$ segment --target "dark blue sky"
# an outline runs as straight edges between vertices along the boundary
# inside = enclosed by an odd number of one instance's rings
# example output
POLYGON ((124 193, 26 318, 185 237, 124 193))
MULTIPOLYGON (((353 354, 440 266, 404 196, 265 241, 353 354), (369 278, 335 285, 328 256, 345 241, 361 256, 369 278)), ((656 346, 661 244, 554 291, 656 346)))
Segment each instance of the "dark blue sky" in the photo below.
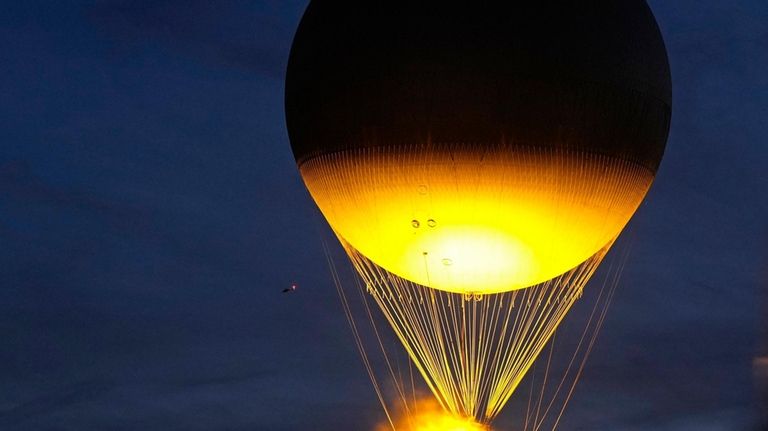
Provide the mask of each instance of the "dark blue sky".
MULTIPOLYGON (((331 284, 321 248, 322 223, 300 181, 289 147, 283 117, 283 76, 291 39, 307 1, 281 0, 264 1, 97 0, 80 2, 5 2, 0 21, 0 430, 364 430, 380 419, 380 409, 361 366, 331 284), (303 286, 300 294, 287 298, 278 291, 295 280, 303 286)), ((672 66, 674 91, 673 125, 667 151, 655 186, 630 227, 636 241, 616 302, 567 415, 569 429, 652 430, 748 430, 753 417, 751 362, 757 348, 758 318, 757 292, 768 260, 768 72, 768 1, 652 0, 651 4, 665 36, 672 66)))

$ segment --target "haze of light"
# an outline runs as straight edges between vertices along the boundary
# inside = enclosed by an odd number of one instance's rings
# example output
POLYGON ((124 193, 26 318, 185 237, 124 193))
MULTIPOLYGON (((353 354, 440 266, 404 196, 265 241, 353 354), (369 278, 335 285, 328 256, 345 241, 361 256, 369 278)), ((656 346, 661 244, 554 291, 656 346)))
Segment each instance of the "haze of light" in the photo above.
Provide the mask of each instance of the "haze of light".
POLYGON ((442 415, 436 415, 433 417, 424 418, 415 424, 408 431, 486 431, 487 428, 473 421, 466 419, 457 418, 449 415, 444 414, 442 415))
MULTIPOLYGON (((394 426, 397 431, 492 431, 488 426, 478 423, 471 419, 456 416, 444 411, 434 400, 428 399, 424 399, 417 402, 415 409, 409 413, 401 412, 394 426)), ((392 427, 390 423, 378 425, 377 431, 391 431, 392 427)))

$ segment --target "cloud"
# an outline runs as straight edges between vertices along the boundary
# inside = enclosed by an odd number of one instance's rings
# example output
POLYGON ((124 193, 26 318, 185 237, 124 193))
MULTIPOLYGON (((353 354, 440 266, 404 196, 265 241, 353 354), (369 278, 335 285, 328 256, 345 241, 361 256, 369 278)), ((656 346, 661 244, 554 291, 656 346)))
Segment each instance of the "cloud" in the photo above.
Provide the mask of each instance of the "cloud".
MULTIPOLYGON (((150 214, 146 209, 114 202, 91 193, 67 189, 63 187, 50 184, 34 173, 29 163, 23 160, 11 160, 0 164, 0 193, 4 196, 7 203, 11 200, 29 205, 43 205, 56 211, 67 210, 77 210, 89 212, 96 215, 118 229, 131 231, 139 228, 146 227, 150 214)), ((6 225, 5 229, 11 230, 6 225)))
POLYGON ((12 406, 4 408, 0 407, 0 426, 7 427, 19 425, 28 419, 47 415, 57 410, 63 409, 76 404, 102 397, 113 388, 114 384, 105 381, 91 380, 68 385, 49 391, 44 394, 12 406))
POLYGON ((289 48, 288 42, 294 26, 294 18, 289 19, 258 3, 234 1, 213 2, 202 0, 171 0, 151 1, 110 0, 98 2, 85 11, 88 20, 100 31, 117 44, 159 44, 174 52, 200 61, 206 64, 258 72, 277 79, 283 79, 289 48))

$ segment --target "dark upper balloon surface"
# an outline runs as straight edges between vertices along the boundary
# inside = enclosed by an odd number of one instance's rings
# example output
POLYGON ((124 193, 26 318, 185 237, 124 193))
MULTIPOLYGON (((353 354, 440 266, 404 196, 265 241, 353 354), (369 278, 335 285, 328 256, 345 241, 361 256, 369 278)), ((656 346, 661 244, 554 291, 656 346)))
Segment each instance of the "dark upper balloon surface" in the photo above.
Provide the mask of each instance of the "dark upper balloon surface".
POLYGON ((361 1, 313 0, 305 12, 292 47, 286 79, 286 117, 293 151, 298 162, 326 153, 367 146, 429 147, 435 149, 464 147, 471 152, 503 141, 509 145, 559 148, 603 154, 637 162, 655 172, 663 154, 670 122, 671 90, 669 66, 663 40, 650 9, 643 0, 564 1, 542 0, 523 2, 361 1))

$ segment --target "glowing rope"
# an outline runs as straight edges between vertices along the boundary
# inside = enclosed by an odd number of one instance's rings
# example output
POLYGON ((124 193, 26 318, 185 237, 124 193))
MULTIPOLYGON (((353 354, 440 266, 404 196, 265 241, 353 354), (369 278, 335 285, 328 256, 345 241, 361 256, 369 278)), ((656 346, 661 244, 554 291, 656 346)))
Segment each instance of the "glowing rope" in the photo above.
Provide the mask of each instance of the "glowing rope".
MULTIPOLYGON (((473 417, 484 422, 492 420, 511 396, 570 308, 581 294, 581 290, 607 251, 608 247, 580 266, 555 279, 524 290, 490 295, 478 298, 434 290, 405 280, 385 271, 362 256, 350 247, 345 247, 349 257, 365 283, 365 289, 379 307, 429 388, 443 408, 457 415, 473 417)), ((405 391, 398 385, 398 395, 405 400, 405 391)), ((539 400, 534 417, 542 407, 539 400)))

